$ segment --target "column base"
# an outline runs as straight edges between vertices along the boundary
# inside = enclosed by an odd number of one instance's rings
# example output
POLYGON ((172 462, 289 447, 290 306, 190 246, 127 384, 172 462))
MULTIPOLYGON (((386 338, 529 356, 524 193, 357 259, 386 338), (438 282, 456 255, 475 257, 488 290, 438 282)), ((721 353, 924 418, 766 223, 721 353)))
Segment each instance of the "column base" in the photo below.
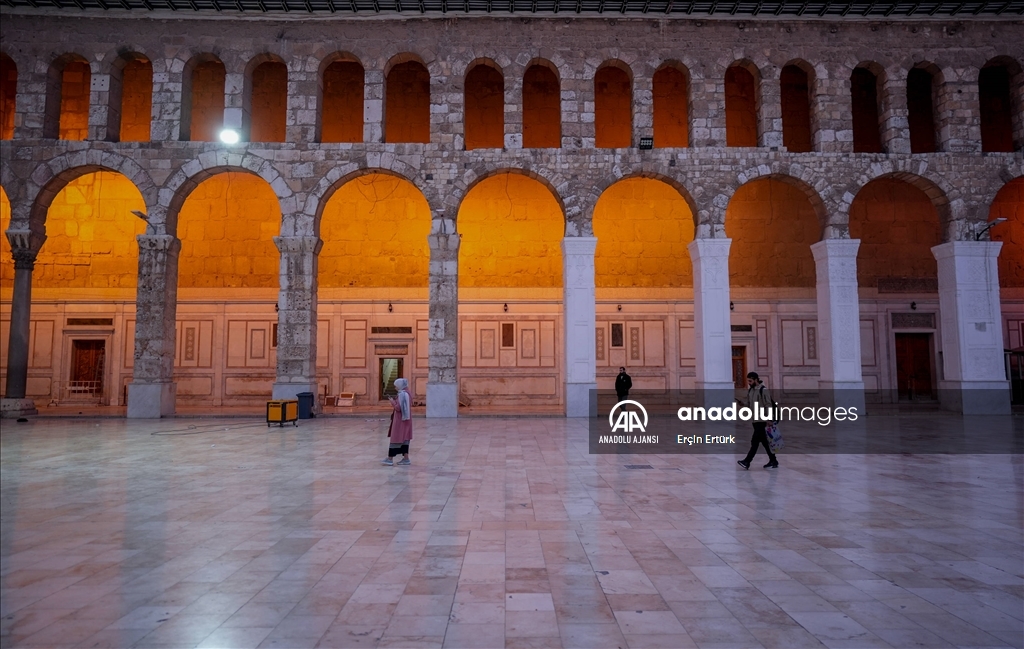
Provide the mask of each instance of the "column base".
POLYGON ((15 419, 31 415, 37 415, 38 411, 33 399, 23 398, 16 399, 10 398, 2 398, 0 401, 0 418, 5 419, 15 419))
POLYGON ((1005 415, 1011 413, 1011 396, 1008 381, 941 381, 939 385, 939 397, 940 405, 943 410, 957 412, 967 415, 1005 415))
POLYGON ((597 416, 597 383, 565 383, 566 418, 588 418, 597 416))
MULTIPOLYGON (((292 400, 297 399, 298 394, 304 392, 310 392, 316 395, 319 389, 317 382, 301 383, 281 383, 275 382, 272 391, 272 399, 277 400, 292 400)), ((314 409, 316 406, 316 401, 314 401, 314 409)))
POLYGON ((866 416, 866 411, 864 385, 863 381, 819 381, 819 391, 821 399, 821 404, 835 408, 856 409, 857 416, 866 416))
POLYGON ((458 416, 458 384, 454 383, 427 383, 426 390, 426 418, 454 418, 458 416))
POLYGON ((176 383, 172 382, 156 383, 133 383, 128 384, 128 393, 127 418, 136 419, 157 419, 174 415, 175 410, 176 392, 176 383))
POLYGON ((695 384, 697 403, 701 403, 705 407, 724 407, 731 406, 733 402, 737 400, 735 386, 731 381, 727 382, 702 382, 698 381, 695 384))

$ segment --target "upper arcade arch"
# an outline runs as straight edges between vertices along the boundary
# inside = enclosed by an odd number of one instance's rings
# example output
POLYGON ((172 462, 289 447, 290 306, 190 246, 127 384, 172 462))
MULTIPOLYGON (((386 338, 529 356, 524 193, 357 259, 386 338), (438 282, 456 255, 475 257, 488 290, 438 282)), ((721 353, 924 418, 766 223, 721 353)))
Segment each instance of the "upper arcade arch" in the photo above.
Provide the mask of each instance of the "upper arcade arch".
POLYGON ((286 138, 286 118, 288 98, 288 69, 284 60, 278 54, 262 53, 255 56, 248 61, 245 68, 245 89, 243 95, 243 130, 246 135, 245 139, 255 142, 284 142, 286 138))
POLYGON ((4 52, 0 52, 0 139, 8 140, 13 138, 15 122, 16 102, 18 74, 18 68, 14 60, 4 52))
POLYGON ((319 81, 319 121, 318 142, 362 142, 364 138, 365 69, 359 58, 348 52, 333 52, 321 60, 318 77, 319 81))
POLYGON ((385 67, 384 110, 384 140, 389 143, 429 143, 431 136, 430 109, 431 97, 431 74, 427 65, 419 56, 411 53, 403 53, 392 58, 385 67))
POLYGON ((502 148, 504 144, 505 79, 501 67, 491 59, 476 59, 469 65, 465 74, 464 87, 464 143, 467 150, 482 148, 502 148))
POLYGON ((226 80, 226 67, 220 58, 212 53, 197 53, 185 63, 182 75, 180 139, 186 141, 216 141, 218 132, 223 125, 226 102, 225 88, 226 80))
POLYGON ((90 83, 92 71, 89 63, 85 57, 76 53, 66 53, 54 58, 48 67, 43 136, 49 138, 68 140, 86 140, 88 136, 88 122, 90 107, 90 83))
POLYGON ((633 134, 633 71, 624 61, 614 59, 603 62, 594 75, 594 113, 595 147, 600 148, 626 148, 632 146, 633 134))

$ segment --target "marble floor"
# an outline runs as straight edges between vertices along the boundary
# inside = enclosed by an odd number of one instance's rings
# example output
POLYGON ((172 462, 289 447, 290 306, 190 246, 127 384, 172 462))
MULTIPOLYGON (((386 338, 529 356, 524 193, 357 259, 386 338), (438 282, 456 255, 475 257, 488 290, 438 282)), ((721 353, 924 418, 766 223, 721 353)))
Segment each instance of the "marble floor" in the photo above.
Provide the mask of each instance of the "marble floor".
POLYGON ((383 467, 385 419, 371 418, 303 420, 298 428, 269 428, 257 419, 186 419, 143 422, 112 419, 38 419, 25 424, 3 421, 0 553, 0 646, 5 647, 283 647, 619 648, 666 647, 1023 647, 1024 635, 1024 458, 1017 456, 780 455, 780 470, 739 469, 731 455, 589 456, 585 422, 553 418, 416 419, 411 466, 383 467))

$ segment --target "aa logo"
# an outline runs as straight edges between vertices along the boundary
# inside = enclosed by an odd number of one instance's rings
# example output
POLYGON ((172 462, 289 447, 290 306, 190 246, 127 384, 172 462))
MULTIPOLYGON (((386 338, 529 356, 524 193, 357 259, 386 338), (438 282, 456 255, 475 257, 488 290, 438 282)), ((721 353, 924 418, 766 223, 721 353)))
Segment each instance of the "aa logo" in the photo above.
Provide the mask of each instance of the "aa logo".
POLYGON ((648 416, 644 407, 638 402, 631 400, 623 400, 614 405, 609 414, 609 424, 611 427, 611 432, 618 432, 633 433, 635 432, 644 433, 648 422, 648 416), (636 406, 639 410, 627 410, 623 407, 628 404, 636 406), (642 422, 640 417, 642 412, 642 422))

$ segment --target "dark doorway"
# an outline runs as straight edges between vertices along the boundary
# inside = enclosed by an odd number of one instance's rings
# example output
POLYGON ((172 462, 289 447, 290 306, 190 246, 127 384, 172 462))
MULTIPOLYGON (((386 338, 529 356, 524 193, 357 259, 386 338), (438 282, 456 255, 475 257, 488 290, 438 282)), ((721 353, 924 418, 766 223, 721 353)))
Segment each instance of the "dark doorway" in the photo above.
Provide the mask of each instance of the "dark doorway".
POLYGON ((895 333, 895 343, 898 397, 900 401, 933 400, 931 344, 932 334, 928 333, 895 333))
POLYGON ((70 376, 71 388, 76 394, 90 394, 97 395, 102 394, 105 362, 105 340, 72 340, 71 372, 70 376))
POLYGON ((394 385, 395 380, 404 377, 404 363, 402 358, 379 358, 379 374, 380 378, 379 389, 379 399, 383 400, 390 396, 396 395, 397 391, 394 385))
POLYGON ((746 346, 732 346, 732 375, 734 382, 734 387, 738 389, 744 389, 747 387, 746 380, 747 369, 746 356, 746 346))

